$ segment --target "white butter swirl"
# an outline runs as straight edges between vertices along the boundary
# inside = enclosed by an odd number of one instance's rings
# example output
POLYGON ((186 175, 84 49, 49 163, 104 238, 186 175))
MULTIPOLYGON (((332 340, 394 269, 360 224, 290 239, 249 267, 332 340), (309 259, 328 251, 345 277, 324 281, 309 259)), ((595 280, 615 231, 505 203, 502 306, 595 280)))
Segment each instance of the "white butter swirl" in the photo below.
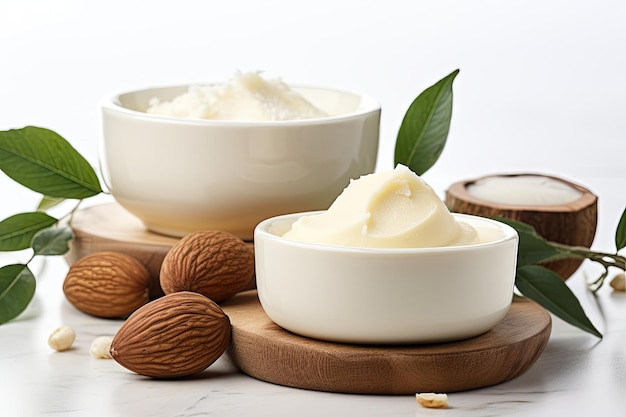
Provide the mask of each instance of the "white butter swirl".
POLYGON ((418 248, 452 246, 479 243, 478 234, 472 226, 456 220, 430 186, 408 168, 399 164, 394 170, 369 174, 351 182, 324 213, 301 217, 293 224, 291 230, 284 234, 285 238, 304 242, 359 247, 382 248, 418 248))

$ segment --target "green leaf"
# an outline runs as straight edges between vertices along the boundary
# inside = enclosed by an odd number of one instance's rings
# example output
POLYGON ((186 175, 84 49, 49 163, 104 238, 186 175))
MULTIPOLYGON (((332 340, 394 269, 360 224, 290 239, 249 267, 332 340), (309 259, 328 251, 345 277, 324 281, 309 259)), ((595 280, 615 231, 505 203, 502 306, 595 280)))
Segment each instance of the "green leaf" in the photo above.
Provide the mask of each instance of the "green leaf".
POLYGON ((34 191, 51 197, 81 199, 93 196, 102 191, 99 181, 95 172, 89 164, 66 140, 56 133, 47 129, 29 126, 21 129, 14 129, 6 131, 0 131, 0 170, 4 171, 6 175, 22 185, 34 191))
POLYGON ((43 196, 37 208, 37 211, 46 211, 58 205, 66 200, 65 198, 56 197, 44 196, 43 196))
POLYGON ((459 71, 457 69, 421 93, 410 105, 402 121, 397 137, 395 146, 394 165, 403 164, 419 175, 423 174, 435 164, 444 148, 448 135, 451 121, 453 96, 452 91, 452 84, 459 71))
POLYGON ((67 226, 51 228, 40 231, 34 238, 32 246, 34 251, 34 255, 41 255, 48 256, 63 255, 69 251, 69 241, 73 238, 73 234, 71 228, 67 226))
POLYGON ((35 279, 31 271, 26 265, 18 264, 12 264, 0 268, 0 324, 8 322, 16 317, 24 311, 34 296, 36 285, 35 279))
POLYGON ((622 215, 617 228, 615 236, 615 243, 618 252, 626 246, 626 208, 622 214, 622 215))
POLYGON ((546 261, 561 254, 561 251, 553 246, 536 232, 532 226, 520 221, 502 217, 493 218, 508 225, 515 229, 519 236, 518 258, 517 263, 518 267, 546 261))
POLYGON ((528 265, 518 268, 515 283, 517 288, 524 296, 533 300, 561 319, 570 324, 596 336, 602 339, 602 334, 596 329, 586 315, 578 300, 558 274, 544 267, 536 265, 528 265))
POLYGON ((27 213, 22 213, 11 216, 0 222, 0 251, 15 251, 30 248, 32 240, 35 234, 41 230, 49 227, 57 223, 57 219, 43 212, 31 212, 27 213))

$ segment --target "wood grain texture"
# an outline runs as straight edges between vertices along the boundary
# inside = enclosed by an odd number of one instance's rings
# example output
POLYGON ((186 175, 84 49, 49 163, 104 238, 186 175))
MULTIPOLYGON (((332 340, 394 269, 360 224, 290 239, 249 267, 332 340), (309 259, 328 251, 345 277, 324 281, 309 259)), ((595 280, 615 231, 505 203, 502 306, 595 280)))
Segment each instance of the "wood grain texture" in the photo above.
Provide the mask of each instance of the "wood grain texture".
POLYGON ((532 366, 544 350, 551 332, 551 317, 543 308, 528 300, 516 300, 505 318, 492 330, 480 336, 457 342, 425 345, 383 346, 331 343, 302 337, 280 328, 267 317, 259 303, 256 290, 242 292, 221 306, 231 320, 233 332, 228 353, 234 362, 244 373, 261 380, 285 386, 321 391, 363 394, 414 394, 418 392, 453 392, 494 385, 518 376, 532 366))
MULTIPOLYGON (((75 237, 71 243, 71 251, 64 257, 70 266, 79 259, 94 252, 106 251, 121 252, 132 256, 144 264, 149 271, 151 278, 150 296, 153 300, 163 295, 159 282, 159 273, 163 259, 172 246, 181 239, 148 231, 140 220, 116 203, 105 203, 77 211, 72 219, 71 226, 75 237)), ((254 275, 246 289, 256 288, 254 275)), ((252 246, 252 242, 247 243, 252 246)))

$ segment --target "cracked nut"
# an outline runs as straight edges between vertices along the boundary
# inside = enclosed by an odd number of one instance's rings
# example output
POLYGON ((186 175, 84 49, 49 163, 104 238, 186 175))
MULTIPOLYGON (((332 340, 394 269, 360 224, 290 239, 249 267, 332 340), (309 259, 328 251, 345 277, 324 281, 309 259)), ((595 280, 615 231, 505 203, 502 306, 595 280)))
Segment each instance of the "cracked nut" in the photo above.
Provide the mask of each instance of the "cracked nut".
POLYGON ((254 256, 253 249, 240 238, 227 232, 215 230, 207 230, 193 233, 184 237, 171 248, 166 255, 161 266, 160 275, 160 281, 161 287, 166 294, 182 291, 191 291, 199 293, 218 303, 227 299, 246 288, 254 275, 254 256))
POLYGON ((127 369, 141 375, 157 378, 172 378, 188 376, 203 371, 222 355, 230 342, 231 330, 229 318, 217 304, 201 294, 186 291, 168 294, 145 305, 134 312, 122 325, 112 340, 110 351, 112 358, 127 369))
POLYGON ((417 402, 424 407, 429 408, 444 408, 448 406, 448 399, 447 394, 441 393, 417 393, 416 398, 417 402))
POLYGON ((63 285, 63 290, 68 301, 81 311, 94 316, 106 318, 113 318, 126 317, 142 305, 149 301, 150 274, 146 267, 136 259, 123 253, 113 252, 96 252, 79 259, 69 269, 63 285))
POLYGON ((63 351, 67 350, 71 348, 75 340, 76 335, 74 330, 70 326, 63 325, 54 330, 50 335, 48 339, 48 343, 50 347, 58 351, 63 351))

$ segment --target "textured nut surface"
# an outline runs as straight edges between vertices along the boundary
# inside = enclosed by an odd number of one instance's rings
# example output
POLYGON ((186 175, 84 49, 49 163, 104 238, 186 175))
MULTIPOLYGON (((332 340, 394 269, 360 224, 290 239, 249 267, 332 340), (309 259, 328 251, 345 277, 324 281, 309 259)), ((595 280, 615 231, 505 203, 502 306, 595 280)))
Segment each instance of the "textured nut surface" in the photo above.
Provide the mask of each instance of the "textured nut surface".
POLYGON ((135 311, 123 324, 113 338, 110 351, 112 357, 122 366, 141 375, 158 378, 171 378, 187 376, 200 372, 205 369, 220 357, 230 342, 231 328, 229 319, 215 302, 200 294, 192 292, 176 292, 152 301, 135 311))
POLYGON ((80 259, 71 266, 66 276, 63 287, 66 298, 78 309, 85 313, 99 317, 110 318, 125 317, 149 301, 150 274, 145 266, 134 258, 123 253, 111 252, 96 252, 80 259))
POLYGON ((100 336, 93 340, 90 349, 90 354, 93 358, 98 359, 111 359, 110 350, 111 343, 113 338, 110 336, 100 336))
POLYGON ((74 330, 70 326, 63 325, 54 330, 50 335, 48 339, 48 343, 50 347, 58 351, 62 351, 67 350, 71 348, 75 340, 76 335, 74 330))
POLYGON ((424 407, 429 408, 444 408, 448 406, 448 399, 447 394, 441 393, 416 393, 416 401, 424 407))
POLYGON ((223 231, 208 230, 193 233, 184 237, 172 247, 163 260, 160 273, 160 283, 163 290, 166 294, 182 291, 191 291, 200 293, 218 303, 231 297, 245 288, 252 278, 254 271, 254 254, 252 248, 238 237, 223 231))

